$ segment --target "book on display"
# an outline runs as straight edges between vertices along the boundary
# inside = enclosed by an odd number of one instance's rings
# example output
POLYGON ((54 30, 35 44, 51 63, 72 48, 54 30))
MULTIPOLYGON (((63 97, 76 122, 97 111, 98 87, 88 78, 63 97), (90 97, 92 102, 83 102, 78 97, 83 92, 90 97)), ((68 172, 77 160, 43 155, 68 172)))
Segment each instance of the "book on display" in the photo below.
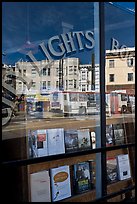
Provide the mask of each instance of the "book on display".
POLYGON ((115 157, 111 157, 113 158, 107 158, 107 182, 108 184, 113 183, 117 181, 118 181, 117 165, 117 162, 115 157))
POLYGON ((41 129, 43 130, 34 130, 36 131, 30 130, 28 135, 29 145, 29 157, 32 158, 46 156, 48 155, 47 144, 47 134, 45 129, 41 129))
POLYGON ((56 129, 47 129, 48 143, 47 141, 48 145, 48 155, 55 155, 65 153, 64 134, 64 129, 62 128, 58 128, 56 129))
POLYGON ((61 200, 67 198, 71 196, 71 186, 70 175, 70 171, 69 166, 65 165, 67 166, 62 166, 55 168, 50 169, 51 184, 52 196, 52 200, 53 202, 61 200))
POLYGON ((90 162, 88 161, 84 162, 82 162, 80 163, 74 164, 74 189, 76 190, 74 190, 76 194, 77 194, 87 191, 91 189, 91 182, 92 184, 91 177, 91 171, 90 162))
POLYGON ((66 153, 78 151, 78 131, 74 129, 69 129, 71 130, 65 130, 65 149, 66 153))
POLYGON ((43 171, 42 171, 30 174, 30 186, 31 202, 51 202, 51 197, 50 182, 49 171, 45 170, 43 171))
POLYGON ((83 150, 90 149, 92 148, 91 139, 89 129, 81 129, 79 130, 78 131, 78 146, 79 150, 83 150))
POLYGON ((114 134, 114 141, 115 145, 120 145, 125 143, 125 134, 123 126, 123 124, 113 124, 114 134))
POLYGON ((108 125, 106 125, 106 146, 112 146, 114 144, 113 140, 114 142, 113 128, 112 124, 108 125))
POLYGON ((118 179, 120 180, 124 180, 130 178, 131 178, 130 164, 129 159, 129 155, 127 154, 123 154, 119 155, 115 158, 117 158, 118 174, 118 179))

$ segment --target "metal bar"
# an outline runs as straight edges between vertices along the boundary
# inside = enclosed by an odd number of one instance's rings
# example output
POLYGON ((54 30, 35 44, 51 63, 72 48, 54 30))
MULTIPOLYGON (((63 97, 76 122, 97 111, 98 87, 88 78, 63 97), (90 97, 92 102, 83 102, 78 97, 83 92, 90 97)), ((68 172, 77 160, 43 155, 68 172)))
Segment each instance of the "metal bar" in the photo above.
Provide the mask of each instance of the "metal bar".
MULTIPOLYGON (((104 17, 104 2, 99 2, 99 34, 100 40, 99 38, 100 48, 100 119, 101 137, 101 147, 105 147, 106 145, 106 110, 105 99, 105 40, 104 17)), ((106 153, 104 150, 101 155, 101 162, 102 178, 102 196, 105 196, 107 193, 107 179, 106 162, 106 153)))
POLYGON ((36 158, 25 159, 19 160, 9 161, 5 162, 7 161, 2 162, 2 165, 5 166, 21 166, 33 164, 38 163, 51 161, 61 159, 74 157, 78 157, 84 155, 93 154, 103 152, 115 150, 120 149, 129 148, 135 146, 135 143, 132 143, 128 144, 121 145, 106 147, 93 149, 84 151, 68 153, 55 155, 47 156, 36 158))

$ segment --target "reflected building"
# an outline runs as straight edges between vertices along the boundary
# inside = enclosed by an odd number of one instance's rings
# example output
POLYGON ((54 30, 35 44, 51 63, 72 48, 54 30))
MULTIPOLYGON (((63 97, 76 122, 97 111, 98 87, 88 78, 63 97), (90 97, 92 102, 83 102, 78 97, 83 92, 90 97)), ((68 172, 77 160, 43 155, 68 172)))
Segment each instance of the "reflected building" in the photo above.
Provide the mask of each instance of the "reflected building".
MULTIPOLYGON (((34 62, 17 62, 15 65, 15 71, 17 76, 21 76, 27 80, 32 80, 32 86, 28 89, 26 82, 19 79, 20 78, 16 79, 16 91, 17 95, 21 94, 30 95, 34 96, 38 94, 44 95, 53 91, 92 91, 92 86, 94 77, 91 75, 93 74, 92 69, 92 64, 80 64, 79 58, 66 58, 64 59, 51 61, 45 60, 34 62)), ((123 48, 125 49, 111 50, 106 50, 106 77, 105 75, 106 83, 106 91, 110 92, 116 90, 126 90, 127 93, 134 94, 135 86, 135 48, 123 48)))
POLYGON ((126 93, 131 94, 135 94, 135 47, 131 48, 127 48, 112 50, 106 50, 106 91, 122 90, 126 90, 126 93))

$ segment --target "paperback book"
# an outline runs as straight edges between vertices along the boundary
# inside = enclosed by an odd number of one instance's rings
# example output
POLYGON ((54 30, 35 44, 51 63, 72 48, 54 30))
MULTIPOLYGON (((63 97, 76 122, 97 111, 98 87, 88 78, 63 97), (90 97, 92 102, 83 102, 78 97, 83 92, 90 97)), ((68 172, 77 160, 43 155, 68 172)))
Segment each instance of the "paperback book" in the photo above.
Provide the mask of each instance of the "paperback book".
POLYGON ((70 175, 70 171, 69 166, 65 165, 67 166, 62 166, 55 168, 50 169, 51 184, 52 194, 52 200, 53 202, 61 200, 67 198, 71 196, 71 186, 70 175))
POLYGON ((82 150, 91 149, 92 147, 91 139, 89 129, 81 129, 79 130, 78 131, 78 146, 79 150, 82 150))
POLYGON ((29 154, 30 158, 39 157, 46 156, 48 155, 47 146, 47 135, 46 130, 42 129, 44 130, 39 130, 31 131, 30 129, 28 137, 29 141, 29 154))
POLYGON ((47 139, 48 143, 47 141, 48 149, 48 155, 55 155, 65 153, 65 148, 64 133, 64 129, 62 128, 58 128, 56 129, 48 129, 47 131, 48 141, 47 139))
POLYGON ((30 174, 30 188, 31 198, 31 202, 51 202, 51 197, 50 182, 49 171, 45 170, 43 171, 42 171, 30 174))
POLYGON ((74 129, 69 129, 71 130, 65 130, 65 149, 66 153, 78 151, 78 131, 74 129))
POLYGON ((107 158, 107 182, 108 184, 113 183, 117 181, 118 181, 117 165, 117 162, 115 157, 111 158, 107 158))
POLYGON ((47 149, 48 151, 47 146, 47 135, 46 130, 42 129, 44 130, 37 130, 36 133, 37 139, 36 146, 38 154, 38 157, 45 156, 49 155, 48 154, 48 153, 47 149))
POLYGON ((119 181, 120 180, 124 180, 130 178, 131 178, 131 174, 130 167, 129 157, 128 154, 121 154, 123 155, 119 155, 115 158, 117 158, 118 174, 119 181))
POLYGON ((92 149, 95 149, 96 147, 96 133, 93 131, 90 132, 92 146, 92 149))
POLYGON ((75 164, 74 165, 74 184, 75 194, 79 194, 83 192, 87 191, 91 189, 91 182, 92 184, 91 177, 91 171, 90 162, 86 161, 87 162, 83 162, 75 164))
POLYGON ((113 124, 114 134, 114 141, 115 145, 120 145, 125 143, 125 137, 123 124, 113 124))
POLYGON ((113 140, 114 142, 113 128, 112 124, 108 125, 106 125, 106 146, 112 146, 114 144, 113 140))

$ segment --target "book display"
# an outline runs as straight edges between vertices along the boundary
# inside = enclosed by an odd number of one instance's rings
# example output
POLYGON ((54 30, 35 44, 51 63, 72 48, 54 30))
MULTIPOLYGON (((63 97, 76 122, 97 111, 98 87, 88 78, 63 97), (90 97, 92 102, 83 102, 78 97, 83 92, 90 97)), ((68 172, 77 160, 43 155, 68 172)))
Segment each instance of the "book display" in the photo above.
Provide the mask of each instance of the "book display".
POLYGON ((109 2, 41 2, 26 2, 2 2, 2 9, 2 133, 2 196, 5 203, 32 202, 64 202, 68 203, 97 202, 111 202, 111 198, 115 202, 121 202, 135 194, 135 75, 135 15, 134 2, 127 3, 109 2))
MULTIPOLYGON (((46 160, 49 155, 64 154, 70 152, 75 152, 77 155, 73 157, 66 157, 65 159, 49 160, 45 162, 40 163, 36 163, 28 165, 27 175, 29 176, 28 189, 28 197, 30 202, 53 202, 65 200, 74 202, 81 201, 81 199, 84 203, 86 198, 88 202, 95 199, 96 185, 96 163, 95 154, 91 152, 86 155, 78 155, 80 151, 80 145, 82 140, 81 137, 88 138, 90 134, 91 143, 85 143, 89 145, 81 148, 83 152, 89 148, 92 150, 96 148, 96 139, 95 128, 75 129, 66 129, 57 127, 59 128, 29 130, 27 139, 28 144, 27 149, 29 149, 29 154, 31 158, 41 157, 45 155, 46 160)), ((109 152, 108 153, 106 162, 107 166, 107 181, 109 192, 113 192, 115 190, 110 185, 115 185, 117 191, 117 188, 122 188, 118 182, 125 181, 131 179, 131 172, 129 156, 128 154, 123 154, 124 152, 122 149, 109 152)), ((107 132, 111 134, 113 125, 109 124, 107 132)), ((127 182, 122 186, 127 185, 127 182)), ((24 181, 22 181, 23 185, 24 187, 24 181)))

